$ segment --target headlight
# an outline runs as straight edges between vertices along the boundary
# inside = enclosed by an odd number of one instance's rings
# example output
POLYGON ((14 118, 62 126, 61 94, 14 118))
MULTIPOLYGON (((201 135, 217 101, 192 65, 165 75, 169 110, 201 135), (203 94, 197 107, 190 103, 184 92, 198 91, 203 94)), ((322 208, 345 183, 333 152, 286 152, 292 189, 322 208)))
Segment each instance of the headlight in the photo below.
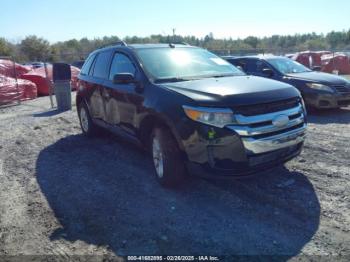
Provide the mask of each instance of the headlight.
POLYGON ((310 88, 318 90, 332 92, 333 94, 334 90, 330 87, 322 84, 312 83, 307 83, 306 85, 310 88))
POLYGON ((231 109, 221 108, 215 108, 197 107, 183 106, 183 108, 187 116, 191 119, 195 121, 222 128, 227 125, 234 124, 235 122, 233 113, 231 109))

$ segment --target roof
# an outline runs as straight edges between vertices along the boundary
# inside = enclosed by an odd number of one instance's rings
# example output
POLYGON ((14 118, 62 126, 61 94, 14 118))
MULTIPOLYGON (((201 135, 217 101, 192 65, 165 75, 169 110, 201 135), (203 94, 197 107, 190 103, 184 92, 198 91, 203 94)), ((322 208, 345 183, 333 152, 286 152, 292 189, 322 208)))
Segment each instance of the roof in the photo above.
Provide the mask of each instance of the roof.
POLYGON ((138 49, 153 48, 169 48, 171 44, 172 46, 176 48, 177 47, 194 47, 189 45, 185 44, 175 44, 169 43, 169 44, 132 44, 127 46, 130 47, 134 49, 138 49))
POLYGON ((194 46, 187 45, 186 43, 180 43, 172 44, 174 43, 165 44, 161 43, 143 44, 129 44, 131 45, 122 44, 118 43, 118 44, 106 46, 96 50, 92 53, 103 51, 112 49, 116 48, 127 49, 142 49, 161 48, 170 48, 170 45, 175 48, 186 48, 191 47, 193 48, 194 46))

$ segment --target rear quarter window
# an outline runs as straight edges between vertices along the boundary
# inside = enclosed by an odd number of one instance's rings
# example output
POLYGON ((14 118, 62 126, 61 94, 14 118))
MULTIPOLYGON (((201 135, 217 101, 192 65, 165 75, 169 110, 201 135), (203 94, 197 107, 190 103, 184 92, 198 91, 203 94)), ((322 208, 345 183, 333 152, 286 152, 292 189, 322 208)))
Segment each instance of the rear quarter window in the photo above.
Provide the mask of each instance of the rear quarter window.
POLYGON ((81 70, 81 74, 84 75, 88 75, 91 68, 91 66, 94 61, 96 55, 92 55, 91 57, 90 55, 84 64, 81 70))

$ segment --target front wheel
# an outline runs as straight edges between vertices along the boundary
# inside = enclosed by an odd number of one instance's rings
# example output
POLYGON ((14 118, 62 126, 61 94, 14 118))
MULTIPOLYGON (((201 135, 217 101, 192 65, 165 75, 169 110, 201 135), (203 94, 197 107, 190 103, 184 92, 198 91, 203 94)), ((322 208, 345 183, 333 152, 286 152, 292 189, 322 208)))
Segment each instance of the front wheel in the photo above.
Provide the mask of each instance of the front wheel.
POLYGON ((179 148, 175 139, 171 133, 167 128, 163 127, 158 127, 153 130, 151 138, 151 149, 153 161, 154 166, 157 179, 162 186, 169 187, 175 186, 180 184, 184 180, 185 176, 185 171, 184 162, 179 148))

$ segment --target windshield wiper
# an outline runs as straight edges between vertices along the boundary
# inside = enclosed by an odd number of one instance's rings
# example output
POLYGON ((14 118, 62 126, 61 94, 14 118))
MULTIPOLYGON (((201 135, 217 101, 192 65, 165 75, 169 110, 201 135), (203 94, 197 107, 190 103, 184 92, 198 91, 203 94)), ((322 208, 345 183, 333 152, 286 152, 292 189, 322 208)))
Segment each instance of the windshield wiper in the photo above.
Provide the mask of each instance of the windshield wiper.
POLYGON ((206 75, 195 77, 179 77, 163 78, 159 78, 154 80, 155 83, 161 83, 172 82, 176 82, 189 81, 202 79, 207 78, 219 78, 223 77, 238 76, 235 74, 220 74, 216 75, 206 75))
POLYGON ((203 76, 203 78, 216 78, 229 77, 234 76, 238 76, 241 74, 219 74, 217 75, 213 75, 203 76))
POLYGON ((220 75, 215 75, 211 77, 217 78, 224 77, 237 76, 234 74, 224 74, 220 75))
POLYGON ((158 83, 174 82, 181 82, 186 81, 197 80, 194 78, 185 78, 177 77, 173 77, 171 78, 161 78, 155 79, 155 81, 153 82, 158 83))

